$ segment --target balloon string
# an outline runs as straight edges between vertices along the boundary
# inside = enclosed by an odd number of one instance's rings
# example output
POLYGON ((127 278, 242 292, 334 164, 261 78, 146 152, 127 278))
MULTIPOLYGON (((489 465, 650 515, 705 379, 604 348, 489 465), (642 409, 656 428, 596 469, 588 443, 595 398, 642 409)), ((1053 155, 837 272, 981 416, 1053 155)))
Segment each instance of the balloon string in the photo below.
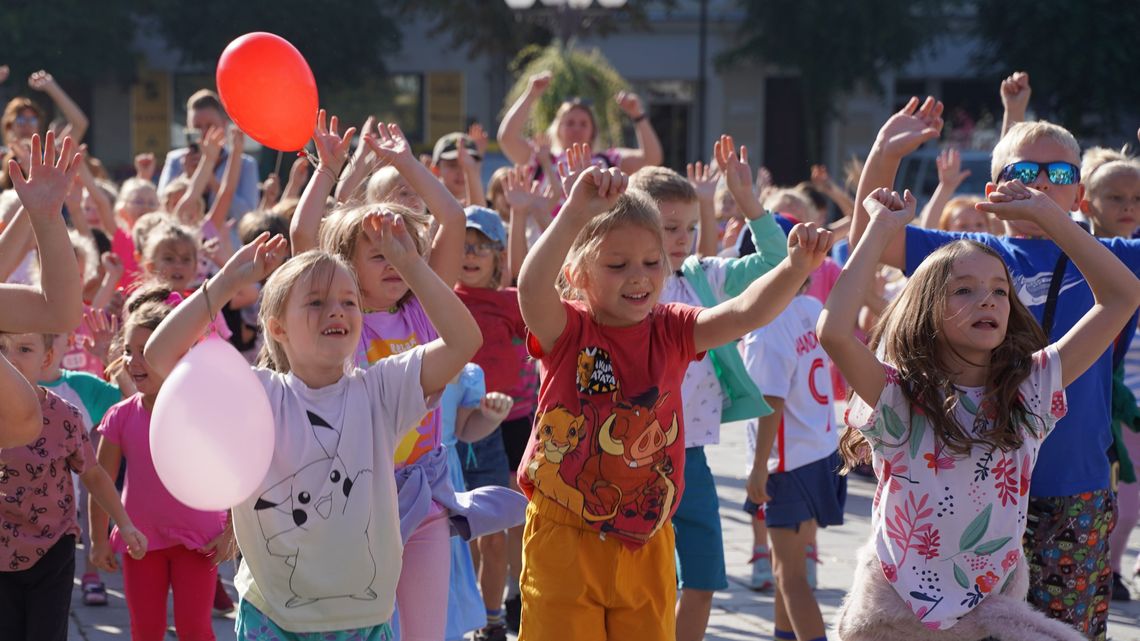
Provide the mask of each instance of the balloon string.
POLYGON ((280 173, 282 163, 283 153, 282 151, 278 150, 276 160, 274 171, 273 173, 279 175, 280 173))

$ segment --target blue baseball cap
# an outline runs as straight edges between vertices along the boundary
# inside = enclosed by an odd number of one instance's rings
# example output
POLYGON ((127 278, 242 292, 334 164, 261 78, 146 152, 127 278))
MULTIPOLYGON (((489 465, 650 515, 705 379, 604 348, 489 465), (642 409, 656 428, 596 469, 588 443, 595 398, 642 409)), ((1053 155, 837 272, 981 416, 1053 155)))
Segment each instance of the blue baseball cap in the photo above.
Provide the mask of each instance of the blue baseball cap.
POLYGON ((488 237, 491 241, 496 242, 505 248, 507 241, 507 232, 498 213, 491 209, 479 206, 469 206, 464 209, 466 217, 466 228, 476 230, 488 237))

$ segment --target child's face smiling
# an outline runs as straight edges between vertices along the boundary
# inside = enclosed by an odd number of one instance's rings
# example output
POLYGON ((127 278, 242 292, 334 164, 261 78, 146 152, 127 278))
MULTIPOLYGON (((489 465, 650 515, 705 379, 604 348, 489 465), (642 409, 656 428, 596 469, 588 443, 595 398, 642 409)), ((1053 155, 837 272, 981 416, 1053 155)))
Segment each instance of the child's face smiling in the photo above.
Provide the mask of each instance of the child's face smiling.
MULTIPOLYGON (((477 230, 468 228, 466 232, 465 245, 470 248, 465 250, 459 281, 468 287, 477 288, 489 288, 494 286, 493 280, 495 268, 496 254, 501 253, 489 238, 477 230)), ((500 264, 503 259, 499 256, 500 264)))
POLYGON ((661 214, 666 250, 668 255, 670 271, 678 271, 685 259, 692 254, 700 218, 698 201, 687 203, 676 201, 665 201, 657 203, 661 214))
POLYGON ((666 265, 659 237, 650 231, 641 227, 626 225, 610 231, 599 245, 596 259, 585 261, 582 285, 591 310, 597 322, 603 325, 623 327, 637 324, 646 318, 658 300, 665 276, 666 265))
POLYGON ((343 375, 344 366, 354 353, 361 336, 362 318, 357 287, 351 275, 345 269, 337 268, 330 279, 309 276, 301 279, 292 290, 286 303, 284 315, 279 319, 270 319, 268 329, 273 337, 281 343, 293 369, 302 372, 319 371, 343 375))
MULTIPOLYGON (((1040 163, 1046 163, 1062 161, 1080 165, 1080 157, 1070 149, 1058 142, 1049 138, 1041 138, 1012 150, 1008 164, 1021 161, 1030 161, 1040 163)), ((1045 171, 1041 171, 1036 178, 1028 186, 1045 194, 1066 212, 1076 211, 1083 193, 1083 186, 1078 183, 1070 185, 1057 185, 1050 182, 1045 171)), ((1012 236, 1044 237, 1045 233, 1037 224, 1022 220, 1006 221, 1007 233, 1012 236)))
POLYGON ((189 288, 197 274, 197 257, 196 248, 190 243, 169 241, 160 243, 153 251, 153 257, 147 261, 147 269, 176 291, 182 292, 189 288))
POLYGON ((954 261, 947 287, 940 339, 951 349, 944 356, 946 362, 954 362, 954 352, 973 363, 988 363, 992 352, 1005 339, 1010 309, 1011 286, 1006 277, 1006 270, 1000 260, 975 249, 960 256, 954 261))
POLYGON ((138 391, 146 396, 155 397, 159 391, 164 380, 165 379, 153 371, 143 356, 143 350, 152 333, 150 329, 133 324, 128 326, 124 338, 124 359, 123 364, 127 373, 131 378, 138 391))

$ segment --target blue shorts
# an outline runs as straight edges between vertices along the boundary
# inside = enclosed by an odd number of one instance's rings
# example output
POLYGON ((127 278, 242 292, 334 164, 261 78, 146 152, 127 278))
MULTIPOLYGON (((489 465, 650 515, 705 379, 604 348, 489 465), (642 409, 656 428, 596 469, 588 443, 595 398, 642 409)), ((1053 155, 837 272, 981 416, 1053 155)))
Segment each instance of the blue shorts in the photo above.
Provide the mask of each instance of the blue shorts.
POLYGON ((708 466, 703 446, 685 449, 684 488, 681 500, 672 519, 675 535, 678 588, 711 591, 726 589, 728 585, 725 566, 725 558, 718 499, 713 476, 708 466))
POLYGON ((827 457, 786 472, 769 474, 766 491, 771 499, 765 506, 765 520, 768 528, 786 528, 798 530, 800 523, 814 519, 819 527, 842 525, 847 491, 846 477, 838 475, 838 471, 843 464, 837 451, 827 457))
POLYGON ((462 464, 462 471, 466 488, 470 490, 486 486, 509 487, 509 481, 512 471, 509 466, 507 455, 499 428, 496 428, 491 434, 480 440, 470 444, 459 441, 456 445, 456 451, 462 464))

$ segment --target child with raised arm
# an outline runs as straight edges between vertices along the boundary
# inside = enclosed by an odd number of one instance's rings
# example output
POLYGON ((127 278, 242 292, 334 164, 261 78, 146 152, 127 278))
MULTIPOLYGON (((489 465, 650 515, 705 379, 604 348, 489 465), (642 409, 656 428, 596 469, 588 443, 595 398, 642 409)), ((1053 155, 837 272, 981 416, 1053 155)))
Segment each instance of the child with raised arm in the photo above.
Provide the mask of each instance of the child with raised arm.
POLYGON ((861 553, 852 590, 841 609, 837 631, 844 640, 899 638, 934 639, 1080 639, 1082 634, 1029 609, 1022 600, 1030 584, 1021 541, 1029 510, 1028 483, 1042 443, 1067 410, 1064 388, 1096 363, 1140 301, 1140 282, 1104 246, 1083 232, 1048 195, 1012 180, 994 188, 981 208, 1011 223, 1029 223, 1056 241, 1087 278, 1096 301, 1075 326, 1052 344, 1014 293, 1015 284, 999 253, 979 242, 963 239, 947 244, 923 260, 900 295, 885 312, 868 347, 854 336, 855 319, 883 252, 914 214, 914 197, 878 190, 860 204, 870 219, 817 326, 823 346, 855 388, 840 449, 849 467, 870 453, 880 482, 873 504, 873 539, 861 553))
MULTIPOLYGON (((1105 639, 1111 578, 1108 537, 1116 506, 1110 483, 1110 464, 1106 453, 1111 443, 1111 409, 1112 349, 1104 349, 1100 359, 1066 389, 1071 405, 1082 408, 1080 415, 1060 419, 1054 434, 1043 445, 1029 491, 1031 499, 1025 542, 1030 568, 1030 603, 1070 623, 1094 639, 1105 639), (1086 563, 1071 565, 1060 561, 1075 554, 1086 557, 1086 563)), ((882 263, 911 272, 928 255, 940 246, 965 237, 982 243, 1001 254, 1014 278, 1014 290, 1054 341, 1065 335, 1095 303, 1086 274, 1075 269, 1069 256, 1031 220, 1004 220, 1006 236, 949 233, 909 226, 895 234, 882 253, 882 263)), ((1079 173, 1080 147, 1071 133, 1059 126, 1045 122, 1025 122, 1014 125, 995 147, 991 162, 992 182, 985 188, 990 192, 1016 180, 1049 198, 1061 212, 1077 210, 1083 190, 1079 173)), ((857 243, 868 220, 861 202, 874 186, 892 184, 901 159, 940 132, 942 104, 929 97, 921 106, 916 98, 885 122, 869 154, 860 182, 858 203, 852 225, 852 244, 857 243)), ((1140 240, 1113 238, 1098 241, 1135 273, 1140 273, 1140 240)))
MULTIPOLYGON (((70 138, 65 138, 57 156, 54 133, 49 132, 42 143, 38 134, 32 136, 27 178, 15 160, 9 161, 8 170, 15 190, 30 221, 40 255, 53 257, 42 263, 39 286, 0 283, 0 331, 15 333, 36 332, 66 333, 72 331, 82 320, 82 281, 62 213, 63 202, 81 161, 70 138)), ((20 446, 35 440, 43 427, 39 398, 35 390, 5 358, 0 357, 0 398, 6 399, 0 405, 0 448, 20 446)))
MULTIPOLYGON (((388 639, 401 565, 401 539, 393 461, 402 437, 415 426, 480 345, 479 328, 461 303, 421 257, 401 218, 372 212, 363 219, 368 241, 423 301, 423 312, 438 329, 440 337, 384 359, 367 369, 352 368, 363 325, 361 299, 352 265, 335 255, 314 251, 302 253, 274 271, 285 257, 285 238, 263 235, 237 252, 220 271, 167 317, 148 343, 144 354, 157 373, 165 375, 204 332, 216 309, 243 287, 266 279, 259 319, 265 330, 265 359, 270 368, 255 368, 273 407, 276 434, 273 460, 265 479, 250 498, 232 509, 234 529, 243 557, 236 581, 241 600, 236 629, 240 638, 267 632, 281 639, 299 640, 319 631, 337 639, 388 639)), ((446 583, 440 592, 417 594, 425 608, 436 608, 446 596, 446 583)), ((431 562, 448 564, 445 529, 443 557, 431 562)))
POLYGON ((526 457, 518 471, 519 484, 530 497, 523 547, 521 640, 632 638, 675 641, 676 591, 672 518, 684 489, 685 462, 681 388, 687 366, 705 353, 771 320, 783 309, 830 248, 831 233, 807 225, 795 227, 788 241, 789 257, 731 299, 709 309, 659 303, 668 266, 659 212, 650 197, 626 187, 627 177, 616 169, 603 170, 590 164, 588 148, 576 145, 569 152, 570 199, 528 256, 520 277, 520 305, 529 330, 528 348, 548 372, 540 390, 538 414, 526 457))
MULTIPOLYGON (((751 175, 746 148, 741 147, 739 158, 732 138, 724 134, 714 145, 715 158, 754 235, 758 252, 744 258, 716 258, 716 228, 713 202, 717 175, 701 164, 688 166, 689 180, 669 168, 645 166, 630 177, 630 188, 648 193, 660 213, 669 267, 660 293, 660 302, 712 307, 741 293, 751 282, 776 266, 787 256, 787 239, 782 229, 751 195, 751 175)), ((705 633, 715 591, 728 588, 718 501, 714 479, 705 457, 705 446, 719 442, 720 423, 754 417, 770 411, 745 369, 734 343, 716 347, 708 357, 688 364, 681 386, 685 432, 684 499, 679 501, 672 523, 675 534, 681 595, 677 605, 677 641, 699 641, 705 633)))

